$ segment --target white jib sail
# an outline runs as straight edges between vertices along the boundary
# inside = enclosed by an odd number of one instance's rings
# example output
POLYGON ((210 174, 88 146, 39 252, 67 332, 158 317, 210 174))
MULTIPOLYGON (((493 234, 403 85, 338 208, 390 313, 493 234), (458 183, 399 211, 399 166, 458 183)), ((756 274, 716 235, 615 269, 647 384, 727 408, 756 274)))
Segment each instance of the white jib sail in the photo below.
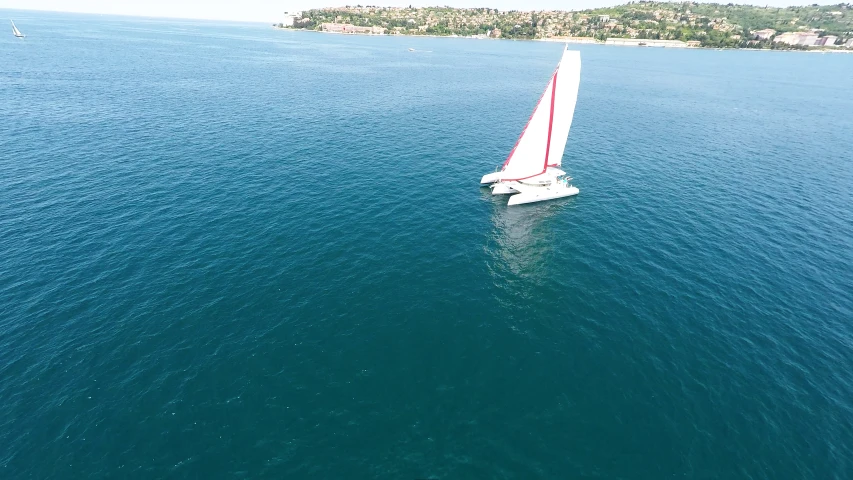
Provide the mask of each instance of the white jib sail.
POLYGON ((577 100, 580 80, 581 65, 580 52, 565 50, 558 70, 556 102, 552 127, 548 165, 560 167, 562 160, 572 122, 577 100))
POLYGON ((520 180, 544 173, 548 165, 561 166, 562 158, 569 132, 577 99, 580 77, 580 52, 564 49, 561 61, 551 78, 531 117, 504 165, 502 180, 520 180))
POLYGON ((11 21, 13 32, 14 35, 18 37, 21 37, 22 35, 18 29, 16 27, 13 21, 11 21))

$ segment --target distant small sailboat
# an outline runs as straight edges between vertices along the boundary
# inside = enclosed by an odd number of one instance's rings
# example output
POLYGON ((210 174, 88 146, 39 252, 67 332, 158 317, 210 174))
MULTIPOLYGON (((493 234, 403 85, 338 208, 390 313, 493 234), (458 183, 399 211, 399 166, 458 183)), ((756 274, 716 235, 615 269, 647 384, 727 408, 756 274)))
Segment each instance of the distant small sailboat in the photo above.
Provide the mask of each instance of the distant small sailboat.
POLYGON ((414 52, 416 50, 413 48, 408 48, 409 53, 410 52, 414 52))
POLYGON ((13 34, 15 37, 22 38, 25 36, 18 30, 13 21, 10 20, 12 27, 13 34))
POLYGON ((580 52, 569 50, 566 45, 561 59, 533 113, 510 154, 499 171, 483 176, 480 183, 491 187, 493 195, 512 194, 507 205, 530 203, 576 195, 580 190, 569 183, 571 179, 561 168, 562 159, 569 133, 577 100, 580 79, 581 63, 580 52))

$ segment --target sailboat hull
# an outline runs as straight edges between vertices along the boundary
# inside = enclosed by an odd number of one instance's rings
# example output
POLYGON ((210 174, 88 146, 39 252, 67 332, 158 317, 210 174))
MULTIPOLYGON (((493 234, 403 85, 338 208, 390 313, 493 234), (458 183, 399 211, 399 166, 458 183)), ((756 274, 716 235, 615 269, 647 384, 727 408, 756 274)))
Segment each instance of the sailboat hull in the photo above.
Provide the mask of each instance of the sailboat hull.
POLYGON ((579 194, 579 188, 572 186, 552 186, 548 187, 539 187, 514 195, 509 198, 508 206, 531 203, 567 197, 579 194))
POLYGON ((492 172, 494 173, 487 174, 482 177, 480 183, 483 185, 491 184, 499 181, 503 172, 492 172))
POLYGON ((503 183, 498 183, 491 187, 492 191, 492 195, 513 194, 518 192, 518 191, 503 183))

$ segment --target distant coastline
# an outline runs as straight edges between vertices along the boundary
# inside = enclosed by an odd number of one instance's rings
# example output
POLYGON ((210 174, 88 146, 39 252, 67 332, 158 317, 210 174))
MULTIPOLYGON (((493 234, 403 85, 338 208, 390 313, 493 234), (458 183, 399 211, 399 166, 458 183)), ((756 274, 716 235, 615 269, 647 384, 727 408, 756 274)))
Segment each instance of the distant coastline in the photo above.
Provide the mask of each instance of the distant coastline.
POLYGON ((501 11, 496 9, 435 7, 419 8, 371 7, 356 6, 285 12, 284 21, 274 25, 280 28, 343 34, 416 36, 527 40, 645 47, 825 51, 853 51, 853 5, 792 7, 784 8, 692 3, 662 3, 641 1, 613 7, 576 11, 501 11))
POLYGON ((381 34, 349 33, 333 32, 296 28, 285 28, 273 24, 273 29, 298 32, 348 36, 372 36, 395 37, 426 38, 451 38, 475 40, 512 41, 527 41, 553 43, 565 43, 571 45, 588 45, 645 48, 659 49, 657 48, 699 50, 732 50, 762 52, 787 52, 853 54, 853 49, 844 48, 826 49, 768 49, 725 47, 716 47, 659 45, 635 45, 611 43, 596 40, 588 41, 575 41, 562 38, 525 39, 492 38, 452 35, 441 35, 427 34, 409 35, 401 34, 393 35, 381 34))

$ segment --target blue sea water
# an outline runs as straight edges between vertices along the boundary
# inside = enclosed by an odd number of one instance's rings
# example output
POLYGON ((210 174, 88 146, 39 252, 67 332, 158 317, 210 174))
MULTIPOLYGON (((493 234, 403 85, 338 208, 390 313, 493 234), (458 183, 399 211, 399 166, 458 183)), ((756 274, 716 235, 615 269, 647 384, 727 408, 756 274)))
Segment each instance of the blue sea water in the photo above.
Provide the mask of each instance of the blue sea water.
POLYGON ((853 345, 853 55, 584 47, 580 95, 564 162, 582 193, 574 198, 511 208, 476 183, 508 154, 560 55, 560 44, 456 39, 333 36, 276 30, 260 25, 5 11, 29 37, 0 36, 0 402, 0 478, 379 478, 408 479, 661 478, 844 479, 853 476, 853 345))

